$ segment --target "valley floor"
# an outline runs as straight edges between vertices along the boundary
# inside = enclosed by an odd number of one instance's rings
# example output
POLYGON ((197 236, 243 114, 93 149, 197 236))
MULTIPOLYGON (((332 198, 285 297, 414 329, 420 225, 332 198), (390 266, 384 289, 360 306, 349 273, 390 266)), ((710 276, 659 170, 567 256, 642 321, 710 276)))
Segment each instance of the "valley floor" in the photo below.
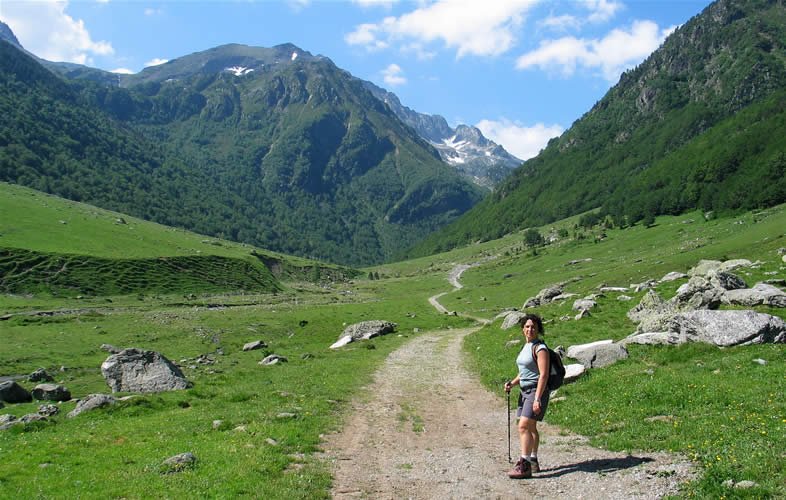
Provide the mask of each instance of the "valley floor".
MULTIPOLYGON (((662 453, 637 452, 630 454, 606 451, 588 446, 584 437, 570 434, 548 423, 539 425, 541 433, 540 459, 542 471, 529 480, 509 480, 506 402, 504 398, 488 392, 463 365, 462 339, 474 329, 454 330, 426 332, 391 354, 362 398, 353 402, 353 411, 342 432, 327 437, 324 449, 334 471, 333 497, 338 498, 605 498, 657 498, 678 493, 679 484, 692 479, 695 471, 686 459, 662 453)), ((511 435, 511 454, 516 458, 518 443, 513 413, 511 435)))

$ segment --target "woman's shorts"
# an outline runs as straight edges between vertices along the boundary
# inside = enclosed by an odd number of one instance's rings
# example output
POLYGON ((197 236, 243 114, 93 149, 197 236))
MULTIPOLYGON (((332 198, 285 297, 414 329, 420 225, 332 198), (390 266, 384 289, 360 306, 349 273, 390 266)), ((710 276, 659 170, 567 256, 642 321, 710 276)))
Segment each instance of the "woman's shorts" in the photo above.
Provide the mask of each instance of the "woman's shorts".
POLYGON ((541 412, 537 415, 535 415, 532 408, 536 393, 536 387, 525 389, 521 389, 519 396, 518 402, 517 417, 524 417, 538 421, 542 421, 545 415, 548 406, 550 391, 546 390, 541 398, 541 412))

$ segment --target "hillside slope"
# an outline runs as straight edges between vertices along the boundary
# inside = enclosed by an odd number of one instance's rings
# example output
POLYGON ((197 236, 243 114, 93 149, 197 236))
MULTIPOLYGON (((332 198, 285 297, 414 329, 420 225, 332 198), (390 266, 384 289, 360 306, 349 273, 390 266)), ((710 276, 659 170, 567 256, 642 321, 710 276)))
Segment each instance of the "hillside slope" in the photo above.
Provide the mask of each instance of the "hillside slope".
POLYGON ((786 200, 786 144, 782 139, 786 131, 784 108, 786 83, 786 7, 783 3, 758 0, 719 0, 670 35, 662 46, 638 67, 623 74, 619 82, 596 105, 559 138, 553 139, 540 155, 528 161, 483 202, 445 231, 428 239, 414 254, 425 254, 471 241, 496 237, 520 228, 538 225, 600 207, 619 225, 631 224, 656 214, 675 214, 695 208, 710 210, 739 210, 775 204, 786 200))
POLYGON ((198 294, 228 292, 274 293, 284 289, 283 282, 344 280, 360 274, 356 270, 307 260, 212 238, 67 200, 11 184, 0 183, 0 212, 5 215, 0 221, 0 293, 64 296, 99 296, 153 293, 177 293, 198 294))
POLYGON ((348 74, 323 57, 313 56, 289 44, 269 49, 230 44, 187 56, 121 79, 122 88, 86 77, 61 81, 20 50, 3 41, 2 91, 0 105, 9 118, 0 128, 0 180, 22 184, 160 222, 283 252, 348 264, 364 264, 383 261, 460 215, 480 200, 484 193, 439 160, 438 153, 348 74))

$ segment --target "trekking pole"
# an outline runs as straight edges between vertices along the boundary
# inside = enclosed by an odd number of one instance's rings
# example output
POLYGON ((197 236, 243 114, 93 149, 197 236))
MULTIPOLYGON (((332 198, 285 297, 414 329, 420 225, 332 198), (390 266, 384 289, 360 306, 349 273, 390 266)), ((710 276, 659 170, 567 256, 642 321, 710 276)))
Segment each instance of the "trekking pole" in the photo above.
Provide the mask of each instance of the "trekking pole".
POLYGON ((509 463, 512 463, 511 450, 511 427, 510 404, 510 391, 507 391, 507 433, 508 451, 508 455, 509 463))

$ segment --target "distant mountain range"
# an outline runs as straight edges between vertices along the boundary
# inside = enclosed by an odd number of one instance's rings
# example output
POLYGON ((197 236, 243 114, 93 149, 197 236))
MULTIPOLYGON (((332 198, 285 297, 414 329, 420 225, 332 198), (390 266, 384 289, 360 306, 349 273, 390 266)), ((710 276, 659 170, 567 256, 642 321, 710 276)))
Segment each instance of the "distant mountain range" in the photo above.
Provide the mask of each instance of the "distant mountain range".
POLYGON ((528 227, 537 226, 595 209, 597 218, 619 226, 652 221, 656 214, 675 214, 698 208, 715 212, 746 210, 786 202, 786 4, 781 1, 755 0, 718 0, 676 30, 651 56, 637 67, 624 73, 614 87, 566 132, 551 141, 537 157, 530 159, 498 186, 492 194, 453 224, 426 239, 411 255, 423 255, 475 241, 491 239, 528 227))
MULTIPOLYGON (((486 138, 478 128, 461 124, 453 130, 442 116, 422 114, 402 105, 396 95, 367 81, 360 80, 372 94, 387 104, 400 120, 414 129, 423 138, 436 148, 443 160, 471 182, 491 190, 523 162, 509 153, 501 146, 486 138)), ((151 67, 137 74, 117 74, 78 64, 46 61, 30 54, 45 66, 69 79, 85 79, 108 85, 115 85, 127 88, 152 80, 175 79, 180 75, 189 73, 192 69, 181 60, 163 68, 151 67)), ((315 57, 291 44, 284 44, 277 47, 278 52, 259 59, 258 48, 251 47, 245 52, 238 46, 234 65, 226 68, 213 68, 209 59, 204 59, 205 71, 223 70, 234 71, 239 76, 249 74, 262 65, 278 64, 295 53, 306 59, 315 57)), ((0 21, 0 39, 5 39, 24 50, 8 26, 0 21)), ((211 50, 202 53, 205 58, 210 58, 211 50)))
POLYGON ((501 146, 483 136, 482 132, 474 126, 459 125, 453 130, 442 116, 419 113, 403 105, 395 94, 378 87, 370 82, 364 82, 366 86, 374 95, 387 104, 402 121, 417 131, 419 135, 425 139, 438 150, 443 161, 454 167, 463 175, 477 184, 491 189, 508 176, 513 170, 521 165, 522 161, 509 153, 501 146))
POLYGON ((358 266, 390 259, 420 239, 460 215, 484 197, 483 189, 461 178, 455 170, 441 161, 438 152, 367 90, 361 82, 323 56, 314 56, 290 44, 267 48, 227 45, 179 58, 132 75, 121 77, 90 68, 47 62, 45 68, 17 46, 0 42, 0 110, 5 118, 0 125, 0 179, 203 233, 251 243, 276 251, 358 266))

